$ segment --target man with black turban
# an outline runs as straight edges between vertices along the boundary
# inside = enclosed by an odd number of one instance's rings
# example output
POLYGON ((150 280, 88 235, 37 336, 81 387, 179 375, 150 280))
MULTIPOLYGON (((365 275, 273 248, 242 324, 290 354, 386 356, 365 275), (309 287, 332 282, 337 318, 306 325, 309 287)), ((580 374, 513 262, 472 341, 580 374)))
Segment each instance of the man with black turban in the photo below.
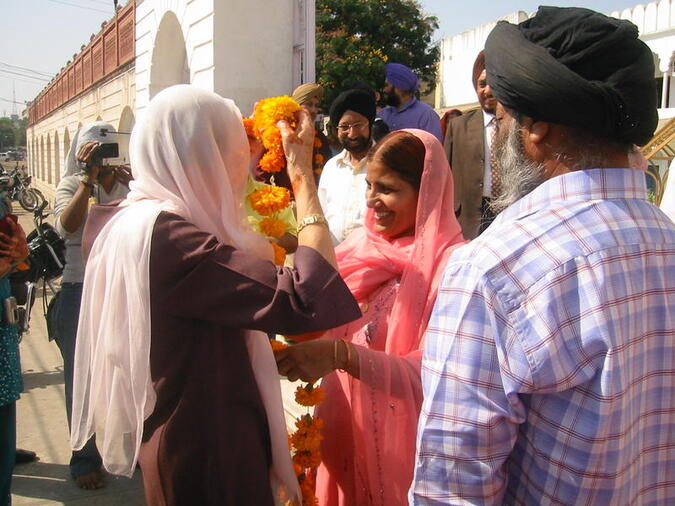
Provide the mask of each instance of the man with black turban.
POLYGON ((675 420, 675 224, 647 200, 644 172, 629 168, 628 150, 649 140, 657 124, 652 52, 640 39, 635 25, 585 9, 541 7, 534 17, 518 25, 499 22, 486 42, 487 78, 497 102, 498 134, 495 147, 504 193, 492 204, 502 211, 482 235, 454 253, 446 267, 426 336, 422 372, 424 398, 418 430, 418 453, 410 498, 412 504, 675 504, 673 441, 675 420))
POLYGON ((360 89, 353 89, 341 93, 330 106, 330 121, 337 134, 338 140, 344 150, 326 162, 318 188, 319 199, 329 226, 334 245, 341 243, 351 231, 363 225, 366 207, 365 157, 372 144, 372 126, 376 113, 375 99, 372 94, 360 89))

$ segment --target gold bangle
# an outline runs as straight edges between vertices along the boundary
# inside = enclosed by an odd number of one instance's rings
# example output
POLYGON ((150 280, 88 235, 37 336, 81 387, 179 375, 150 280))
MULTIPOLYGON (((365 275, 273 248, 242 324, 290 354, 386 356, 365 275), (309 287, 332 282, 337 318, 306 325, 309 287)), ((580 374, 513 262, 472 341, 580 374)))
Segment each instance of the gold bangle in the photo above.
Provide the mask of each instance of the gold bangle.
POLYGON ((350 343, 342 339, 339 340, 344 344, 347 354, 347 359, 346 364, 344 369, 338 369, 343 372, 347 372, 347 369, 350 367, 351 363, 351 348, 350 343))
POLYGON ((297 233, 299 234, 301 230, 303 230, 306 226, 315 224, 319 224, 328 225, 328 223, 324 216, 320 214, 313 214, 308 216, 307 216, 300 221, 297 226, 297 233))

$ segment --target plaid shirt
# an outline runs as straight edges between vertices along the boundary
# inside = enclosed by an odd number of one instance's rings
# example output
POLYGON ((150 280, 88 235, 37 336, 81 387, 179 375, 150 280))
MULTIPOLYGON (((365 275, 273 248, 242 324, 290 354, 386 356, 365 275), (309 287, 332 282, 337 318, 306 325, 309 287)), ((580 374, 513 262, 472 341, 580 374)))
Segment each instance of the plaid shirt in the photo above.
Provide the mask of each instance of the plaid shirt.
POLYGON ((596 169, 566 174, 547 181, 499 215, 485 233, 453 255, 446 269, 426 335, 422 374, 424 401, 418 430, 417 455, 410 500, 415 504, 675 504, 675 225, 662 212, 645 200, 644 173, 628 169, 596 169))

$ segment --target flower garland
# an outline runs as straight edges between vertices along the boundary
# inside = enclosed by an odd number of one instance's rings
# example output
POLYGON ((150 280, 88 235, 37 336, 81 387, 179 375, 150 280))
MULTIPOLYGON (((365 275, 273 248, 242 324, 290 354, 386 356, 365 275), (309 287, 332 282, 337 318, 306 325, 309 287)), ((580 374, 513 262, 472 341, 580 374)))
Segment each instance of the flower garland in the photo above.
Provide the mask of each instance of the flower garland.
POLYGON ((282 96, 263 99, 255 105, 253 116, 254 122, 254 131, 267 150, 260 161, 260 168, 264 171, 274 173, 283 170, 286 164, 280 132, 276 125, 281 120, 288 121, 292 128, 296 127, 295 115, 301 108, 299 104, 289 96, 282 96))
MULTIPOLYGON (((295 423, 296 429, 289 437, 289 446, 292 453, 292 460, 303 498, 302 506, 318 506, 318 501, 315 495, 315 483, 314 478, 317 468, 321 461, 321 453, 320 448, 323 437, 320 433, 325 423, 322 419, 312 415, 308 412, 297 419, 295 423)), ((295 399, 298 404, 308 408, 318 406, 325 398, 325 391, 320 387, 308 383, 297 387, 295 394, 295 399)), ((284 349, 289 346, 277 340, 271 340, 270 342, 273 352, 284 349)))
MULTIPOLYGON (((243 119, 247 136, 259 138, 266 151, 258 164, 264 172, 275 173, 285 169, 286 163, 280 131, 276 125, 281 120, 288 121, 292 128, 296 126, 295 115, 300 109, 300 105, 289 96, 281 96, 263 99, 257 103, 254 109, 253 117, 243 119)), ((260 215, 265 217, 258 223, 261 234, 274 239, 280 239, 287 231, 287 225, 275 215, 286 209, 290 204, 291 196, 289 191, 285 188, 274 185, 272 178, 272 184, 254 191, 247 197, 252 209, 260 215)), ((271 241, 274 252, 274 262, 278 265, 283 265, 286 257, 286 252, 275 240, 271 241)))
POLYGON ((280 212, 290 205, 290 192, 286 188, 277 186, 267 185, 249 194, 248 198, 252 208, 262 216, 269 216, 280 212))
MULTIPOLYGON (((260 161, 260 167, 263 171, 275 173, 284 169, 286 164, 281 135, 277 125, 280 120, 288 121, 292 128, 297 127, 295 114, 300 110, 299 104, 287 96, 269 98, 259 101, 254 108, 253 118, 245 118, 244 123, 248 135, 257 137, 262 143, 266 151, 260 161)), ((318 506, 315 490, 314 478, 316 469, 321 461, 320 445, 323 438, 321 433, 324 423, 322 419, 311 416, 309 412, 297 419, 295 423, 296 429, 289 437, 289 446, 292 453, 292 460, 302 494, 302 506, 318 506)), ((285 188, 271 184, 252 192, 248 197, 251 207, 255 212, 264 217, 259 223, 260 232, 269 237, 277 239, 283 236, 287 231, 286 223, 274 216, 285 209, 290 205, 290 192, 285 188)), ((298 404, 308 408, 316 406, 324 400, 325 394, 322 388, 309 383, 297 387, 294 398, 298 404)), ((282 266, 286 254, 285 250, 275 242, 271 241, 275 255, 275 263, 282 266)), ((284 349, 289 346, 274 339, 270 341, 273 351, 284 349)), ((319 163, 323 155, 317 154, 315 162, 319 163)), ((313 145, 321 144, 317 137, 313 145)))

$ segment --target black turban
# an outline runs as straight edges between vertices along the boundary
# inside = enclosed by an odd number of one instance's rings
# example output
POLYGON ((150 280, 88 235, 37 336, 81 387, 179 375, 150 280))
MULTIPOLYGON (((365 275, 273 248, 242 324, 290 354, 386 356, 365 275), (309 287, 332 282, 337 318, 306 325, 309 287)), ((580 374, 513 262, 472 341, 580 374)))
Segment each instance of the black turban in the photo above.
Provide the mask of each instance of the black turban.
POLYGON ((354 111, 366 117, 371 125, 376 117, 376 104, 373 94, 360 89, 352 89, 341 93, 332 103, 330 109, 330 120, 333 126, 337 127, 344 113, 348 110, 354 111))
POLYGON ((572 8, 540 7, 536 16, 516 25, 500 21, 492 31, 486 42, 486 66, 488 81, 494 96, 505 106, 538 120, 556 123, 588 131, 614 141, 643 145, 651 139, 657 125, 656 94, 652 51, 638 37, 637 27, 628 21, 611 18, 588 9, 572 8))

